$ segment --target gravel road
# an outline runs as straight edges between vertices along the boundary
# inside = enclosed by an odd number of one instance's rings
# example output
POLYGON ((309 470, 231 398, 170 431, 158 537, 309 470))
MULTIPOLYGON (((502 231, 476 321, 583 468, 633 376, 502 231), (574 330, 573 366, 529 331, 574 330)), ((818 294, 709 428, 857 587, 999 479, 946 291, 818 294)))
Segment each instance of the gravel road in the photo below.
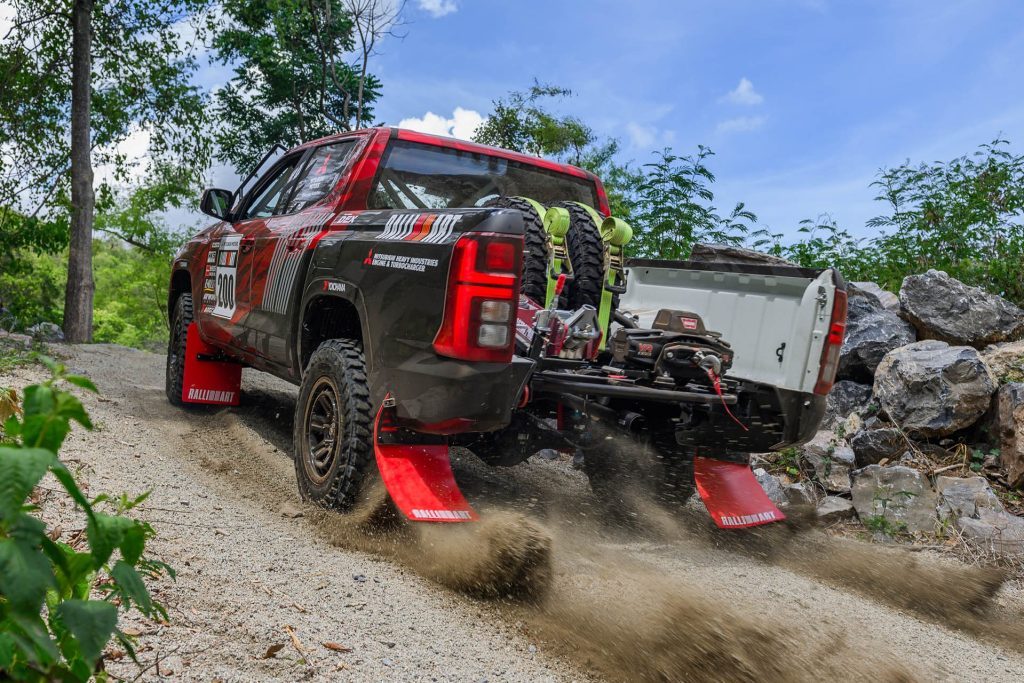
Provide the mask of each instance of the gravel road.
MULTIPOLYGON (((158 529, 151 552, 177 569, 177 581, 162 580, 155 591, 169 608, 170 624, 130 621, 141 642, 142 680, 563 681, 620 680, 725 680, 1020 681, 1024 675, 1024 594, 981 571, 941 558, 837 539, 812 529, 773 527, 746 535, 720 533, 696 510, 672 518, 650 509, 641 521, 614 527, 601 517, 583 477, 562 462, 539 462, 491 471, 466 452, 457 454, 457 475, 469 498, 491 522, 473 529, 356 526, 350 519, 306 508, 298 501, 289 451, 295 389, 266 375, 245 371, 243 405, 236 409, 185 411, 170 407, 163 394, 163 356, 112 346, 60 347, 70 367, 95 379, 102 395, 83 399, 98 429, 72 433, 63 457, 81 470, 93 492, 154 492, 138 512, 158 529), (500 601, 477 598, 455 588, 509 537, 526 533, 551 539, 551 589, 543 600, 500 601)), ((70 537, 76 524, 66 503, 52 493, 44 501, 45 514, 70 537)), ((40 370, 24 368, 0 378, 0 385, 22 385, 41 378, 40 370)), ((133 680, 139 668, 125 659, 108 665, 113 673, 133 680)))

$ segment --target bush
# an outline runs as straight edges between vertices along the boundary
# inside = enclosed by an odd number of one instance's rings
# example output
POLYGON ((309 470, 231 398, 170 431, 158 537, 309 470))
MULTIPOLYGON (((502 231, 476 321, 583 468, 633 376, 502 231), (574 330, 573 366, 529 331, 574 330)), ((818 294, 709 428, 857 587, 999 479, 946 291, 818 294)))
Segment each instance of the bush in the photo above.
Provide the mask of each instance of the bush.
POLYGON ((173 578, 173 570, 165 564, 144 557, 145 544, 155 534, 150 524, 129 518, 125 513, 145 500, 149 493, 136 498, 99 496, 89 501, 57 454, 74 421, 89 430, 93 426, 80 400, 62 387, 66 383, 91 391, 97 390, 89 379, 68 374, 64 366, 43 358, 52 375, 48 381, 25 388, 20 404, 8 390, 0 407, 0 419, 4 420, 0 441, 0 679, 20 681, 87 680, 102 669, 101 654, 113 637, 135 659, 131 641, 117 626, 119 614, 134 608, 149 618, 167 619, 165 609, 151 597, 144 580, 167 573, 173 578), (85 517, 87 552, 51 539, 30 498, 35 488, 49 471, 85 517), (101 505, 111 509, 110 513, 99 512, 101 505))

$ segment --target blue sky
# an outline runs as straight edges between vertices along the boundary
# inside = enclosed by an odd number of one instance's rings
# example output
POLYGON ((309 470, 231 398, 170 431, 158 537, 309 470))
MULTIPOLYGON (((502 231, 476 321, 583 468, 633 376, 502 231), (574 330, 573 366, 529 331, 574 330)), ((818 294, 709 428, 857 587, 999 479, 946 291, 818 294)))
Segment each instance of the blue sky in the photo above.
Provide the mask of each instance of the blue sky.
MULTIPOLYGON (((573 89, 574 96, 557 107, 582 117, 599 135, 620 138, 624 160, 649 161, 652 150, 668 146, 684 154, 705 143, 715 151, 717 205, 725 210, 741 199, 773 230, 793 234, 798 221, 827 211, 854 234, 869 235, 864 221, 880 212, 870 184, 879 168, 904 162, 946 159, 969 152, 1001 133, 1019 151, 1024 140, 1024 3, 1019 0, 932 1, 904 0, 718 0, 714 2, 638 0, 409 0, 405 39, 386 42, 371 69, 383 79, 384 95, 376 110, 379 120, 465 135, 478 115, 487 115, 492 100, 537 79, 573 89)), ((199 81, 211 87, 229 77, 224 67, 213 66, 199 73, 199 81)))

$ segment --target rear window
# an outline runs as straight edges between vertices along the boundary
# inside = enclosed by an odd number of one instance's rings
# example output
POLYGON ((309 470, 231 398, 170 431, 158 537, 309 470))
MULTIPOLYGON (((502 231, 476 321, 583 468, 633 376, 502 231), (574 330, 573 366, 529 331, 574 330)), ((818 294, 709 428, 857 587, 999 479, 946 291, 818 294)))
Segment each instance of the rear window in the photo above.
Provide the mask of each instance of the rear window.
POLYGON ((596 187, 593 182, 522 163, 488 155, 406 141, 396 140, 391 143, 375 180, 369 199, 369 208, 384 209, 433 209, 478 207, 499 196, 525 196, 544 204, 571 200, 597 207, 596 187))

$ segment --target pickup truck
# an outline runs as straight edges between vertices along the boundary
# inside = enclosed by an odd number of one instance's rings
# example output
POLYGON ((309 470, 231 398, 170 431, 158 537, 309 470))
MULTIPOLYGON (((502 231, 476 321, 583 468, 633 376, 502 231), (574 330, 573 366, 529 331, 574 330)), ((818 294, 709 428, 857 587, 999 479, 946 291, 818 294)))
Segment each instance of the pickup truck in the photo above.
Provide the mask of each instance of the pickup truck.
POLYGON ((301 497, 340 510, 351 508, 375 462, 394 504, 413 521, 454 522, 478 518, 455 482, 448 459, 449 446, 465 446, 491 465, 514 466, 543 448, 580 452, 594 492, 613 503, 627 489, 626 480, 641 481, 665 505, 681 506, 696 487, 719 527, 742 528, 785 518, 755 483, 747 454, 802 443, 816 432, 835 373, 846 320, 846 289, 839 272, 774 265, 680 262, 625 258, 632 228, 611 215, 601 180, 580 168, 514 152, 406 130, 377 128, 340 134, 269 154, 237 190, 207 189, 200 210, 218 220, 189 241, 174 258, 168 300, 170 331, 166 383, 172 404, 237 405, 242 366, 268 372, 300 386, 294 422, 294 462, 301 497))

